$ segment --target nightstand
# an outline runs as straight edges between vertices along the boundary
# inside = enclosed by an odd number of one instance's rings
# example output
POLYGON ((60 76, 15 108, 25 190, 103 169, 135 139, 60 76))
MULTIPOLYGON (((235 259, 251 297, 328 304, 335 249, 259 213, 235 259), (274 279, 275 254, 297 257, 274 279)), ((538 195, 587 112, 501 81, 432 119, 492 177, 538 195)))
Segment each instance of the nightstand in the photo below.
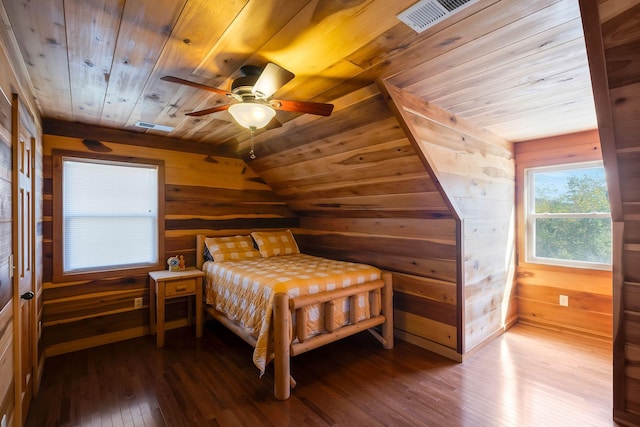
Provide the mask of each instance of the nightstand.
MULTIPOLYGON (((204 274, 202 271, 194 269, 188 269, 180 271, 155 271, 148 273, 151 279, 150 284, 150 328, 151 334, 157 334, 156 341, 158 349, 164 346, 165 320, 165 300, 173 298, 186 297, 190 298, 195 295, 196 325, 196 337, 201 337, 203 330, 203 280, 204 274)), ((191 326, 192 316, 192 301, 189 301, 188 310, 188 322, 191 326)))

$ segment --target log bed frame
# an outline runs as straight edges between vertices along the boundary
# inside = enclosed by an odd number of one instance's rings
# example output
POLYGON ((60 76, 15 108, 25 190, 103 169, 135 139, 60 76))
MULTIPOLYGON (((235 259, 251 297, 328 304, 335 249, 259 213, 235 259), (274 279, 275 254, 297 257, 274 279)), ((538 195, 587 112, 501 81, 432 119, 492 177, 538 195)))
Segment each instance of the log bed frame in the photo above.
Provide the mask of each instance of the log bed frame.
MULTIPOLYGON (((277 400, 287 400, 290 396, 290 390, 296 384, 290 373, 290 358, 321 346, 362 331, 367 330, 387 349, 393 348, 393 328, 392 277, 390 272, 383 272, 381 279, 331 291, 291 298, 285 293, 277 293, 274 300, 273 315, 274 341, 274 394, 277 400), (325 319, 332 319, 336 299, 347 297, 351 299, 350 306, 354 307, 357 295, 365 292, 369 294, 371 317, 357 321, 355 309, 349 312, 350 323, 336 329, 332 329, 333 322, 325 322, 331 329, 312 337, 306 337, 307 312, 303 308, 315 304, 324 304, 325 319), (289 338, 293 315, 296 320, 296 329, 291 340, 289 338), (381 324, 381 334, 372 328, 381 324)), ((206 312, 255 348, 256 338, 246 333, 241 326, 213 307, 206 305, 206 312)), ((204 263, 203 251, 206 235, 197 234, 196 266, 201 270, 204 263)))

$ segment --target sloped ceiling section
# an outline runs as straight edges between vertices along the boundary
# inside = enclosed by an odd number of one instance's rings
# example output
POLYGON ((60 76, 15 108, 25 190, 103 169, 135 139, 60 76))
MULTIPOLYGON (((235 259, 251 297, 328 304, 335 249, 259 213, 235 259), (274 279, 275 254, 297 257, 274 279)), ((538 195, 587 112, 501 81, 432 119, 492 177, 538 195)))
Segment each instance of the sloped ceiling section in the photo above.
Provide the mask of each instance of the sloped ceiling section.
POLYGON ((471 125, 467 121, 427 103, 403 90, 383 81, 381 86, 385 92, 390 106, 407 132, 407 136, 435 178, 461 222, 459 233, 458 295, 460 314, 460 353, 464 354, 503 328, 508 321, 515 318, 515 304, 510 304, 515 268, 515 166, 512 144, 482 129, 478 129, 471 125))

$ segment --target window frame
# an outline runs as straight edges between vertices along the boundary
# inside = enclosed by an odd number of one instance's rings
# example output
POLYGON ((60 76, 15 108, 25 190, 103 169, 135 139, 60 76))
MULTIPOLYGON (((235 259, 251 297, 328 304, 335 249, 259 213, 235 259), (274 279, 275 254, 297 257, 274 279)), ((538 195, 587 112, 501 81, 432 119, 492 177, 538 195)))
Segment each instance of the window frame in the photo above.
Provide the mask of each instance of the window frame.
POLYGON ((165 230, 165 199, 164 195, 165 181, 165 174, 164 161, 160 160, 130 157, 98 153, 90 153, 56 149, 52 153, 53 215, 53 281, 58 282, 103 278, 117 277, 125 275, 132 275, 145 274, 151 271, 163 269, 165 230), (153 166, 157 167, 158 214, 157 229, 158 242, 157 249, 157 264, 152 264, 108 267, 83 271, 64 272, 63 223, 63 162, 65 158, 77 158, 85 161, 126 163, 153 166))
POLYGON ((557 259, 540 257, 535 256, 536 232, 536 219, 541 218, 609 218, 611 221, 611 213, 537 213, 534 212, 535 200, 535 188, 532 188, 534 182, 533 175, 537 172, 549 172, 588 169, 596 167, 605 168, 602 160, 591 160, 582 162, 541 166, 533 166, 524 168, 524 242, 525 262, 531 264, 583 269, 602 270, 612 271, 612 264, 599 263, 593 262, 557 259))

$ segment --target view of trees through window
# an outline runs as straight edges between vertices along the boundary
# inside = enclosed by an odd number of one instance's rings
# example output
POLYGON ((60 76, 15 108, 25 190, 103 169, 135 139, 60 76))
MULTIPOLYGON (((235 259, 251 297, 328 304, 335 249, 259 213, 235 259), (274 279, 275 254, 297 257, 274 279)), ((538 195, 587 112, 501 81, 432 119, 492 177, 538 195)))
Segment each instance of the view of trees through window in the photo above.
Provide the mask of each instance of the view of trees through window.
POLYGON ((535 170, 530 171, 529 180, 533 197, 529 199, 531 204, 529 217, 531 221, 529 239, 533 238, 530 257, 539 262, 543 259, 562 260, 607 265, 611 263, 611 227, 610 210, 607 193, 604 169, 601 165, 588 164, 584 165, 535 170))

